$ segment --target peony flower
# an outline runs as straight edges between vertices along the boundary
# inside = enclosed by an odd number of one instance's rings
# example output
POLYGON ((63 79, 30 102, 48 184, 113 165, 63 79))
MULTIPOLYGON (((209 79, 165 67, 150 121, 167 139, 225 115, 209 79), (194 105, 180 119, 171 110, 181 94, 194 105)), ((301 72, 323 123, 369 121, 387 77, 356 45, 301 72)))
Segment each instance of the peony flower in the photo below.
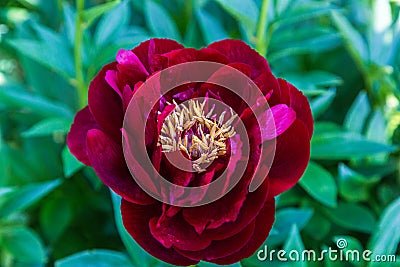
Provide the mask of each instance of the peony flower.
POLYGON ((154 256, 168 263, 178 265, 192 265, 202 260, 220 264, 230 264, 250 256, 260 247, 267 237, 274 221, 275 208, 274 197, 295 185, 303 173, 308 163, 313 124, 309 103, 304 95, 287 81, 274 77, 265 59, 240 40, 225 40, 216 42, 203 49, 186 48, 174 41, 166 39, 151 39, 130 50, 122 50, 117 53, 116 61, 104 66, 91 83, 89 89, 88 106, 77 113, 67 139, 67 143, 72 153, 84 164, 92 166, 103 183, 122 197, 121 210, 125 228, 141 247, 154 256), (160 72, 190 62, 211 62, 219 64, 215 72, 209 74, 210 79, 230 81, 234 85, 238 85, 239 95, 213 82, 189 82, 160 95, 162 89, 160 72), (204 190, 198 192, 177 190, 174 194, 159 185, 157 175, 185 189, 202 186, 204 190), (228 182, 219 188, 218 195, 212 202, 200 203, 210 195, 211 182, 220 180, 221 173, 228 182), (153 104, 136 97, 151 94, 148 84, 154 76, 159 83, 155 83, 157 99, 153 104), (250 81, 244 82, 226 73, 227 68, 235 70, 250 81), (146 157, 159 175, 144 168, 140 157, 146 157), (146 190, 139 180, 143 178, 151 183, 152 189, 146 190), (189 199, 193 205, 175 205, 180 199, 189 199), (149 106, 145 116, 146 122, 140 123, 143 106, 149 106), (173 159, 176 155, 182 166, 176 166, 173 159), (219 111, 213 104, 213 100, 221 103, 219 111), (231 181, 235 175, 240 178, 235 182, 231 181), (244 98, 251 99, 251 103, 245 102, 244 98), (229 188, 225 185, 231 182, 233 186, 229 188), (251 189, 252 181, 257 185, 251 189), (142 142, 144 149, 138 148, 142 142), (159 194, 160 199, 151 194, 159 194))

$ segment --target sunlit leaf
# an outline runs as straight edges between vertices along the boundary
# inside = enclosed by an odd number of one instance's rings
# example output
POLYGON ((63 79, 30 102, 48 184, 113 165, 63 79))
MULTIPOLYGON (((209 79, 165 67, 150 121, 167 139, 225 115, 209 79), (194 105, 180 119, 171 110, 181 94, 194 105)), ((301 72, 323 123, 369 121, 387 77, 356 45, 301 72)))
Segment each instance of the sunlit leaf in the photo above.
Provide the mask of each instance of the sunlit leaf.
MULTIPOLYGON (((390 204, 383 212, 376 227, 368 246, 371 251, 373 251, 374 255, 391 255, 395 254, 397 248, 400 241, 400 198, 398 198, 390 204)), ((370 266, 376 266, 379 264, 371 263, 370 266)))

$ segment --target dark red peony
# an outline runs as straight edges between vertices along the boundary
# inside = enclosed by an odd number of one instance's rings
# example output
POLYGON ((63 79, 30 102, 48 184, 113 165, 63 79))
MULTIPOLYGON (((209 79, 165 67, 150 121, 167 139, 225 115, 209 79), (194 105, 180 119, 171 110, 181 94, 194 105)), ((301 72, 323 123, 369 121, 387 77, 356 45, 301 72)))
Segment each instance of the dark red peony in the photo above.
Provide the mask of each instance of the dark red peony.
MULTIPOLYGON (((313 121, 308 101, 300 91, 284 80, 274 77, 265 59, 240 40, 225 40, 216 42, 200 50, 186 48, 174 41, 166 39, 152 39, 141 44, 132 50, 120 50, 115 62, 105 65, 91 83, 89 89, 88 106, 78 112, 68 135, 67 143, 72 153, 84 164, 92 166, 104 184, 122 197, 121 209, 123 222, 128 232, 147 252, 166 262, 177 265, 192 265, 202 260, 220 264, 230 264, 250 256, 260 247, 267 237, 274 221, 275 208, 274 197, 294 186, 304 172, 309 159, 310 141, 313 131, 313 121), (247 84, 240 85, 241 93, 251 98, 257 91, 263 96, 249 105, 238 95, 221 86, 211 83, 197 81, 178 86, 159 98, 150 108, 146 123, 143 141, 147 155, 156 170, 167 180, 174 184, 187 187, 206 186, 216 180, 224 172, 227 180, 240 170, 240 179, 232 190, 221 189, 222 197, 206 205, 174 206, 155 199, 146 193, 132 175, 138 168, 145 177, 156 177, 156 173, 143 171, 141 162, 124 157, 123 137, 129 134, 135 138, 135 131, 127 133, 124 126, 124 118, 135 96, 146 91, 146 83, 159 72, 185 62, 214 62, 237 70, 257 86, 258 90, 251 89, 247 84), (188 161, 190 171, 177 168, 167 156, 178 152, 188 161), (244 140, 240 134, 238 121, 242 122, 248 138, 249 151, 243 152, 244 140), (207 103, 213 99, 225 104, 230 110, 219 111, 207 103), (274 157, 269 166, 263 166, 262 149, 274 157), (255 191, 249 190, 252 180, 257 178, 260 184, 255 191)), ((205 198, 209 192, 195 196, 197 200, 205 198)), ((134 124, 136 114, 130 113, 130 121, 134 124)), ((217 71, 217 78, 225 76, 224 71, 217 71)), ((155 184, 153 191, 164 191, 155 184)), ((136 146, 130 146, 130 150, 135 152, 136 146)))

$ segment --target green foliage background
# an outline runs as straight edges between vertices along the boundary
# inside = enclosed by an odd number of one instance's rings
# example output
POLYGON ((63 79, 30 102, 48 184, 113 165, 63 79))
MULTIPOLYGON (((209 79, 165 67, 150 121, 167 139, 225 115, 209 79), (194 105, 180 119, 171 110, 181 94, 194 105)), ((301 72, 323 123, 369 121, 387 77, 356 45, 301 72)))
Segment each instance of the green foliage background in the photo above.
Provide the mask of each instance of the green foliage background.
MULTIPOLYGON (((60 0, 0 0, 0 266, 8 267, 43 266, 167 266, 141 250, 124 230, 120 221, 118 196, 112 194, 101 184, 91 168, 82 166, 65 147, 65 139, 75 112, 86 104, 88 84, 103 64, 114 60, 118 48, 128 49, 151 37, 169 37, 187 46, 199 48, 217 40, 229 37, 243 39, 268 59, 274 74, 295 84, 309 98, 316 121, 310 165, 297 186, 278 197, 276 221, 266 244, 271 249, 314 249, 319 251, 329 246, 334 247, 338 238, 346 238, 349 249, 369 249, 378 255, 397 254, 397 263, 386 263, 381 266, 400 266, 399 252, 400 230, 400 168, 398 146, 400 142, 400 71, 400 2, 385 0, 318 1, 314 0, 146 0, 142 1, 60 0)), ((259 262, 255 255, 233 266, 376 266, 377 262, 259 262)), ((202 262, 199 266, 213 266, 202 262)))

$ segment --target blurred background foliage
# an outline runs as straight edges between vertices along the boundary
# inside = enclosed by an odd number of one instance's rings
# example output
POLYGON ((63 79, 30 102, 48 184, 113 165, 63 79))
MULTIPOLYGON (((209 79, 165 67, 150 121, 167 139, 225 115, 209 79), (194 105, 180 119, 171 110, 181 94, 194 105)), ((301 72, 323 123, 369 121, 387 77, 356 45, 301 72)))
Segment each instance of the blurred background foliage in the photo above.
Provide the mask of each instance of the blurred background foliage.
MULTIPOLYGON (((219 39, 236 38, 244 40, 267 58, 275 75, 287 79, 303 91, 310 101, 315 120, 315 132, 312 142, 311 164, 297 186, 278 197, 276 221, 266 244, 271 248, 314 249, 319 251, 329 246, 334 248, 337 238, 345 238, 350 249, 370 249, 376 254, 399 255, 400 227, 400 165, 398 147, 400 143, 400 17, 400 2, 391 0, 336 0, 328 1, 306 0, 146 0, 142 1, 60 0, 0 0, 0 266, 8 267, 15 266, 166 266, 139 248, 121 226, 119 211, 119 198, 111 193, 101 184, 91 168, 81 166, 65 147, 65 139, 75 112, 86 104, 88 84, 103 64, 115 60, 116 51, 121 48, 128 49, 151 37, 169 37, 187 46, 199 48, 219 39)), ((376 266, 376 262, 272 262, 270 266, 376 266)), ((255 255, 233 266, 258 266, 268 263, 258 261, 255 255)), ((397 265, 387 263, 383 266, 399 266, 400 258, 397 265)), ((199 266, 213 266, 201 262, 199 266)))

